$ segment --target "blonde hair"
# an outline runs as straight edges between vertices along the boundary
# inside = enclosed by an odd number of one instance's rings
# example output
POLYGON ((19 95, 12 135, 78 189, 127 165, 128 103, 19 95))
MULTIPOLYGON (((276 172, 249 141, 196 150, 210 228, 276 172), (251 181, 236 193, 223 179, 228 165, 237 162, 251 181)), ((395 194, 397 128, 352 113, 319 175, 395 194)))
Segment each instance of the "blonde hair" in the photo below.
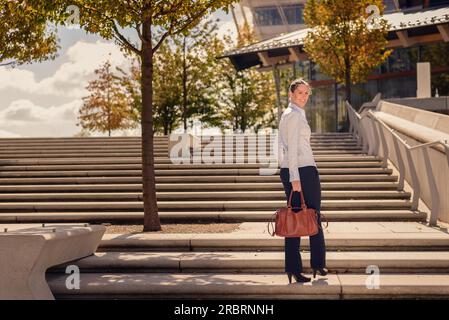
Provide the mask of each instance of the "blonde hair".
POLYGON ((294 93, 298 86, 302 84, 307 86, 309 89, 309 96, 312 92, 312 89, 309 83, 307 82, 302 78, 297 78, 299 79, 295 79, 290 85, 289 88, 289 92, 294 93))

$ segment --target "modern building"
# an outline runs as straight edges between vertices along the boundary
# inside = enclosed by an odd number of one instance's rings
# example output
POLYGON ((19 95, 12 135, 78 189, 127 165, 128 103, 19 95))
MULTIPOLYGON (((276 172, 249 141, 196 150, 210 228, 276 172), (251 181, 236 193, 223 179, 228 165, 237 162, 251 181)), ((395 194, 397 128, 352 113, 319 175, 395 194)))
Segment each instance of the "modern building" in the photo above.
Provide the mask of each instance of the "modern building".
MULTIPOLYGON (((391 25, 387 38, 389 42, 388 47, 393 49, 392 55, 369 76, 367 82, 353 86, 351 100, 355 107, 371 100, 379 91, 384 99, 417 97, 417 62, 430 62, 431 84, 432 95, 449 96, 449 0, 392 0, 385 2, 388 11, 384 15, 391 25)), ((227 55, 239 71, 254 66, 268 71, 288 68, 294 70, 295 76, 303 76, 315 87, 312 102, 315 110, 308 115, 313 129, 318 132, 337 131, 345 120, 345 109, 341 85, 336 84, 334 80, 320 72, 319 66, 309 59, 303 49, 302 42, 308 30, 298 13, 292 25, 283 23, 291 21, 282 18, 293 3, 289 1, 271 1, 267 0, 253 1, 246 0, 241 3, 251 8, 255 29, 258 34, 267 36, 270 23, 273 24, 272 29, 281 34, 244 48, 230 51, 227 55), (297 28, 289 33, 290 28, 297 28)), ((296 2, 300 8, 304 4, 296 2)))
MULTIPOLYGON (((306 0, 242 0, 240 3, 243 8, 247 8, 251 13, 251 17, 249 17, 253 23, 256 34, 260 40, 265 40, 281 34, 299 30, 306 28, 303 16, 304 7, 306 0)), ((386 12, 391 12, 397 10, 400 1, 390 0, 385 0, 386 8, 386 12)))

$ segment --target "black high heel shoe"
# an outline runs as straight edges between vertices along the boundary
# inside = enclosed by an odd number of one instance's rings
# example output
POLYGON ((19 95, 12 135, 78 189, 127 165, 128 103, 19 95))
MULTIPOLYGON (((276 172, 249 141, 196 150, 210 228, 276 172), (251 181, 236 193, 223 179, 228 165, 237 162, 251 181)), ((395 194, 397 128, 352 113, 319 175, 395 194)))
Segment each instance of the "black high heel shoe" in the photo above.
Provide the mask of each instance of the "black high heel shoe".
POLYGON ((287 273, 287 274, 289 281, 290 285, 292 281, 292 278, 293 276, 296 281, 296 282, 301 283, 306 283, 311 281, 311 278, 306 277, 300 274, 287 273))
POLYGON ((328 274, 328 270, 324 268, 321 268, 317 269, 313 269, 313 277, 315 280, 317 272, 320 272, 318 273, 322 276, 326 276, 328 274))

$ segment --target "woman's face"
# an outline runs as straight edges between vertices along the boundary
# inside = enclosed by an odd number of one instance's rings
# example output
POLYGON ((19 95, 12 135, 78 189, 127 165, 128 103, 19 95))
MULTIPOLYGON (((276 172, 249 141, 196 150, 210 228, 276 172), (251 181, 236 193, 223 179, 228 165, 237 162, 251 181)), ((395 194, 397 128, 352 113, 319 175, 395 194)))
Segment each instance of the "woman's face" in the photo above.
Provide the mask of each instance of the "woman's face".
POLYGON ((290 91, 289 95, 292 102, 302 108, 304 108, 308 101, 309 97, 310 89, 307 85, 301 84, 300 84, 292 94, 290 91))

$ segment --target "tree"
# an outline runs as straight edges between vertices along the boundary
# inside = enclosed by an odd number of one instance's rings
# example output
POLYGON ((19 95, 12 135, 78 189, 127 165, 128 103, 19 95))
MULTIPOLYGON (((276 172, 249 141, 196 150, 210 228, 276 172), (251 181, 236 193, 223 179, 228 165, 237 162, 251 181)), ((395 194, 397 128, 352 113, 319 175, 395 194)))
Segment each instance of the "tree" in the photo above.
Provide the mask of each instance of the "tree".
POLYGON ((130 102, 120 84, 119 79, 111 71, 111 63, 108 61, 103 64, 103 66, 94 71, 98 78, 89 82, 87 89, 91 94, 83 99, 84 103, 79 112, 79 124, 84 129, 105 132, 111 137, 111 131, 121 129, 135 128, 135 122, 132 120, 134 111, 130 102))
MULTIPOLYGON (((222 105, 222 130, 226 128, 230 127, 235 131, 239 131, 243 133, 250 128, 257 132, 263 127, 275 127, 276 117, 274 111, 275 102, 274 81, 270 74, 260 72, 253 68, 248 70, 240 71, 236 71, 228 60, 222 62, 219 72, 218 78, 225 79, 219 83, 220 88, 216 90, 219 94, 219 100, 222 105)), ((256 41, 255 35, 246 22, 239 32, 239 37, 237 43, 237 47, 248 45, 256 41)), ((233 45, 232 40, 226 36, 223 42, 217 44, 223 53, 225 48, 233 45)))
MULTIPOLYGON (((181 102, 181 89, 180 82, 175 69, 179 64, 173 51, 165 42, 159 49, 154 58, 153 99, 153 135, 158 133, 168 135, 176 127, 180 124, 181 114, 180 108, 181 102)), ((132 115, 134 122, 141 123, 142 98, 140 87, 141 79, 140 62, 135 58, 129 72, 117 67, 120 74, 120 83, 129 98, 131 109, 135 110, 132 115)))
POLYGON ((141 123, 142 104, 141 89, 140 90, 141 82, 141 73, 140 66, 141 64, 138 58, 134 57, 131 61, 131 66, 129 71, 126 71, 119 67, 115 67, 119 73, 118 77, 120 85, 125 93, 127 98, 128 103, 128 107, 132 110, 129 115, 130 115, 130 121, 134 122, 136 125, 141 123))
POLYGON ((155 69, 154 84, 155 92, 154 96, 155 124, 155 129, 161 131, 166 135, 170 133, 181 124, 182 114, 181 108, 182 92, 181 82, 179 77, 178 72, 181 67, 181 62, 178 55, 174 51, 166 42, 161 47, 155 58, 155 69))
POLYGON ((217 36, 216 32, 218 27, 214 21, 208 20, 203 23, 190 30, 173 37, 171 47, 175 50, 174 54, 178 57, 179 62, 177 72, 181 84, 182 102, 181 100, 184 131, 187 131, 187 120, 193 117, 199 117, 201 122, 205 122, 208 124, 217 124, 218 117, 212 117, 218 113, 214 108, 216 105, 216 92, 210 89, 213 87, 209 85, 218 79, 214 79, 217 62, 216 57, 218 52, 211 50, 214 41, 217 36))
POLYGON ((23 1, 0 0, 0 66, 14 66, 31 62, 36 61, 40 62, 49 59, 54 59, 58 50, 57 39, 55 30, 48 28, 46 22, 39 13, 25 2, 23 1))
MULTIPOLYGON (((215 42, 217 38, 217 24, 211 20, 207 20, 199 25, 181 34, 168 37, 166 42, 160 47, 154 58, 154 80, 153 84, 154 94, 153 102, 154 116, 154 132, 168 134, 181 124, 186 131, 189 122, 195 118, 202 122, 204 126, 219 126, 221 119, 218 114, 217 106, 218 94, 212 84, 218 82, 216 70, 220 64, 216 57, 221 53, 216 51, 215 42)), ((121 69, 123 85, 136 102, 136 105, 141 105, 141 96, 136 88, 140 80, 140 75, 134 71, 134 66, 131 75, 121 69)))
POLYGON ((88 32, 98 34, 106 39, 115 39, 122 49, 139 57, 141 62, 141 83, 142 105, 141 123, 142 135, 142 171, 144 215, 144 231, 157 231, 161 230, 156 198, 153 144, 153 84, 154 56, 167 37, 181 33, 197 25, 204 16, 220 8, 227 10, 228 5, 236 0, 230 0, 110 0, 27 0, 44 13, 51 12, 50 18, 63 24, 68 15, 64 9, 70 5, 76 5, 80 10, 80 26, 88 32), (132 40, 127 36, 128 32, 134 32, 136 41, 132 40), (156 29, 161 36, 154 37, 156 29))
POLYGON ((385 7, 382 0, 308 0, 305 5, 304 16, 305 22, 312 30, 304 40, 304 49, 312 60, 319 65, 320 70, 340 83, 345 85, 346 100, 351 102, 351 84, 366 82, 367 76, 393 52, 385 49, 388 42, 386 38, 388 31, 388 21, 375 16, 377 12, 367 13, 367 9, 377 7, 380 15, 384 12, 385 7))
MULTIPOLYGON (((153 124, 154 128, 154 134, 159 133, 167 135, 182 123, 182 118, 183 114, 182 110, 183 90, 182 82, 183 78, 182 73, 183 67, 181 54, 179 49, 174 46, 173 42, 166 41, 159 49, 154 57, 153 100, 154 120, 153 124)), ((138 121, 140 124, 140 112, 142 103, 142 99, 140 89, 141 76, 138 65, 134 62, 129 73, 121 69, 118 70, 122 73, 121 82, 124 89, 131 98, 134 109, 139 110, 138 117, 138 121)))
MULTIPOLYGON (((435 43, 435 44, 424 46, 422 50, 422 54, 421 61, 430 61, 432 68, 444 67, 447 66, 447 62, 449 61, 449 43, 435 43)), ((438 73, 432 75, 432 91, 434 95, 438 89, 439 96, 445 96, 449 95, 449 75, 446 71, 445 73, 438 73)))

